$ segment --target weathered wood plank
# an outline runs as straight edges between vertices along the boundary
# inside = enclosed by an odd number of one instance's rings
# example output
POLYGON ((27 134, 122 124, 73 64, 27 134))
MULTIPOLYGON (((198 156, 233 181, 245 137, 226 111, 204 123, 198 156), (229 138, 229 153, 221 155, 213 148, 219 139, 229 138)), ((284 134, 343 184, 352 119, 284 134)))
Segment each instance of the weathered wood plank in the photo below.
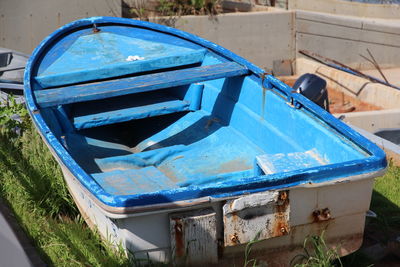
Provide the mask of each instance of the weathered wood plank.
POLYGON ((172 214, 170 216, 171 247, 174 264, 180 266, 190 266, 193 264, 206 263, 218 263, 217 224, 216 214, 213 209, 209 208, 207 209, 191 211, 184 213, 172 214))
POLYGON ((267 154, 256 156, 256 160, 257 164, 262 170, 265 174, 270 174, 282 172, 286 172, 301 169, 324 165, 329 164, 326 160, 321 157, 315 149, 314 149, 303 152, 282 153, 272 154, 267 154))
POLYGON ((95 100, 124 95, 144 92, 171 87, 184 85, 197 82, 222 78, 244 75, 249 73, 248 69, 234 62, 229 62, 220 64, 191 68, 147 75, 93 83, 43 90, 35 91, 36 102, 41 107, 46 107, 72 103, 95 100))
POLYGON ((94 180, 108 193, 116 195, 129 195, 147 193, 159 190, 166 190, 178 187, 174 182, 158 169, 153 166, 148 166, 138 169, 120 170, 116 170, 100 173, 91 174, 94 180))
POLYGON ((72 122, 77 130, 89 128, 105 125, 128 121, 138 119, 163 115, 178 112, 185 111, 189 110, 189 103, 185 101, 177 100, 171 100, 165 102, 136 107, 131 107, 122 109, 103 112, 91 114, 75 117, 72 122))
MULTIPOLYGON (((93 61, 93 57, 87 54, 92 51, 96 51, 96 48, 91 47, 90 51, 80 52, 88 56, 84 58, 80 57, 77 59, 80 64, 76 64, 74 60, 68 60, 62 64, 56 64, 52 66, 46 71, 47 75, 40 75, 35 78, 42 88, 45 88, 90 81, 137 73, 193 64, 202 62, 206 53, 206 49, 201 49, 188 52, 189 51, 183 51, 179 54, 165 55, 159 57, 133 61, 129 61, 121 62, 115 59, 111 58, 109 53, 100 57, 97 51, 95 58, 102 58, 94 67, 92 62, 88 63, 87 61, 79 62, 85 59, 93 61), (90 66, 86 69, 82 69, 82 67, 87 65, 90 66), (112 61, 105 64, 104 61, 112 61), (64 66, 68 63, 73 65, 64 66)), ((69 57, 76 54, 75 52, 66 57, 69 57)), ((99 45, 103 45, 104 39, 99 45)), ((97 49, 99 51, 105 48, 97 49)), ((143 43, 144 46, 149 44, 143 43)), ((173 53, 173 51, 168 52, 173 53)))

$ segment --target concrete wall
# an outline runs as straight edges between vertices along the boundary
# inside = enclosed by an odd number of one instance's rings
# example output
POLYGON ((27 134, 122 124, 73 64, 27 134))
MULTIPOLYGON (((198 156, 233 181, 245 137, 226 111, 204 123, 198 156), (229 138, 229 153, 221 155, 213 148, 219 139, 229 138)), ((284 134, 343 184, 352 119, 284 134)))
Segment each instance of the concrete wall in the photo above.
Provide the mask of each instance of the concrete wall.
POLYGON ((296 37, 297 51, 303 49, 312 51, 323 56, 335 59, 340 62, 351 65, 353 67, 361 69, 370 69, 374 67, 359 55, 369 56, 366 49, 369 49, 381 67, 392 67, 400 65, 400 20, 392 21, 332 15, 323 13, 319 13, 300 11, 296 11, 296 37))
POLYGON ((217 15, 214 20, 206 16, 189 16, 181 18, 176 22, 175 27, 195 34, 222 46, 245 58, 268 71, 272 69, 274 60, 288 59, 295 60, 294 13, 285 11, 274 11, 272 12, 233 13, 217 15))
POLYGON ((387 129, 400 129, 400 109, 389 109, 387 110, 371 111, 357 112, 353 112, 341 114, 336 114, 339 116, 343 115, 343 121, 350 124, 361 128, 369 132, 374 133, 380 130, 387 129))
POLYGON ((289 9, 306 10, 308 11, 323 12, 340 15, 346 15, 364 17, 382 18, 393 19, 400 19, 400 4, 371 4, 355 2, 338 0, 289 0, 289 9))
POLYGON ((4 47, 30 54, 35 47, 39 44, 42 39, 61 26, 76 19, 92 16, 121 16, 121 0, 25 0, 0 0, 0 47, 4 47))

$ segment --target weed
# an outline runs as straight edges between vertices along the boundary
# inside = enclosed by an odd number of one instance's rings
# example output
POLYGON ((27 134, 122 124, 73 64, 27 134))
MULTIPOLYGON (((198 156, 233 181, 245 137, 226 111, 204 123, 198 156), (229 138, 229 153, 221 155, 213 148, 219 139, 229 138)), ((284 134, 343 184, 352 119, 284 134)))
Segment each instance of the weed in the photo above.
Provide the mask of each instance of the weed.
POLYGON ((326 244, 324 238, 324 230, 320 236, 313 236, 307 237, 304 241, 303 247, 304 251, 304 254, 300 254, 295 256, 291 261, 290 265, 296 267, 320 267, 343 266, 337 249, 329 248, 326 244), (335 261, 337 261, 337 265, 334 264, 335 261))
POLYGON ((0 130, 3 135, 14 138, 19 135, 27 129, 29 125, 29 118, 28 113, 23 104, 18 104, 14 96, 10 95, 5 101, 6 102, 0 105, 0 130))
POLYGON ((214 15, 218 14, 218 0, 160 0, 158 5, 157 10, 161 16, 172 16, 193 15, 214 15))
POLYGON ((257 266, 257 260, 254 258, 250 258, 250 255, 253 245, 261 241, 259 238, 260 238, 261 231, 259 231, 256 235, 251 241, 247 243, 245 250, 245 256, 244 263, 244 267, 253 266, 253 267, 257 266))
POLYGON ((128 7, 130 15, 141 20, 149 21, 151 16, 158 17, 156 22, 170 26, 174 26, 177 19, 185 15, 206 15, 213 16, 219 14, 219 0, 160 0, 156 1, 134 0, 125 0, 124 4, 128 7))
POLYGON ((140 20, 150 21, 149 20, 149 9, 147 6, 148 4, 146 0, 135 0, 129 2, 129 7, 130 5, 129 11, 132 15, 140 20))

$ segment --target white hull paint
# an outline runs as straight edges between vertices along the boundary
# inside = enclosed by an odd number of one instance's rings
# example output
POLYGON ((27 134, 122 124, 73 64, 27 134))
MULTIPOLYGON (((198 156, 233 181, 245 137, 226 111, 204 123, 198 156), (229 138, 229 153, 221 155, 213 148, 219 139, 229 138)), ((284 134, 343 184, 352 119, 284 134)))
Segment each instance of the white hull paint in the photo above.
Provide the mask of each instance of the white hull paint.
MULTIPOLYGON (((302 246, 305 238, 310 235, 318 235, 325 231, 326 242, 332 246, 338 247, 341 255, 346 255, 358 249, 362 243, 366 211, 368 210, 371 198, 374 178, 382 175, 384 171, 371 174, 344 178, 325 184, 310 184, 306 186, 289 188, 290 217, 289 221, 290 229, 289 234, 278 237, 273 237, 256 243, 253 248, 256 257, 275 266, 284 266, 289 265, 290 259, 302 252, 302 246), (330 212, 330 218, 325 221, 316 222, 312 212, 327 208, 330 212)), ((171 260, 171 239, 169 214, 178 211, 187 211, 211 207, 217 214, 217 218, 222 220, 222 206, 225 200, 220 199, 196 206, 179 208, 161 209, 151 212, 124 214, 113 214, 103 209, 92 196, 64 166, 63 173, 71 193, 86 221, 91 227, 97 229, 103 238, 115 245, 120 245, 131 252, 134 252, 135 258, 149 258, 155 261, 167 262, 171 260)), ((228 265, 243 260, 244 253, 246 244, 235 246, 225 247, 219 263, 228 265)))

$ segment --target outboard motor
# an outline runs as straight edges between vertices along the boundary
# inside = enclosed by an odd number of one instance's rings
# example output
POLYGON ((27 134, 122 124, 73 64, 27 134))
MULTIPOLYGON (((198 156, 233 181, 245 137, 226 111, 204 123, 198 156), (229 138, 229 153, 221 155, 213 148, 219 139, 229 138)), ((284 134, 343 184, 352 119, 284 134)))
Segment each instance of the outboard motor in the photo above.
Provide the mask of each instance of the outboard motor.
POLYGON ((326 87, 326 81, 318 76, 310 73, 306 73, 299 77, 296 81, 293 88, 296 92, 303 95, 318 105, 322 108, 329 112, 329 108, 328 93, 326 87))

